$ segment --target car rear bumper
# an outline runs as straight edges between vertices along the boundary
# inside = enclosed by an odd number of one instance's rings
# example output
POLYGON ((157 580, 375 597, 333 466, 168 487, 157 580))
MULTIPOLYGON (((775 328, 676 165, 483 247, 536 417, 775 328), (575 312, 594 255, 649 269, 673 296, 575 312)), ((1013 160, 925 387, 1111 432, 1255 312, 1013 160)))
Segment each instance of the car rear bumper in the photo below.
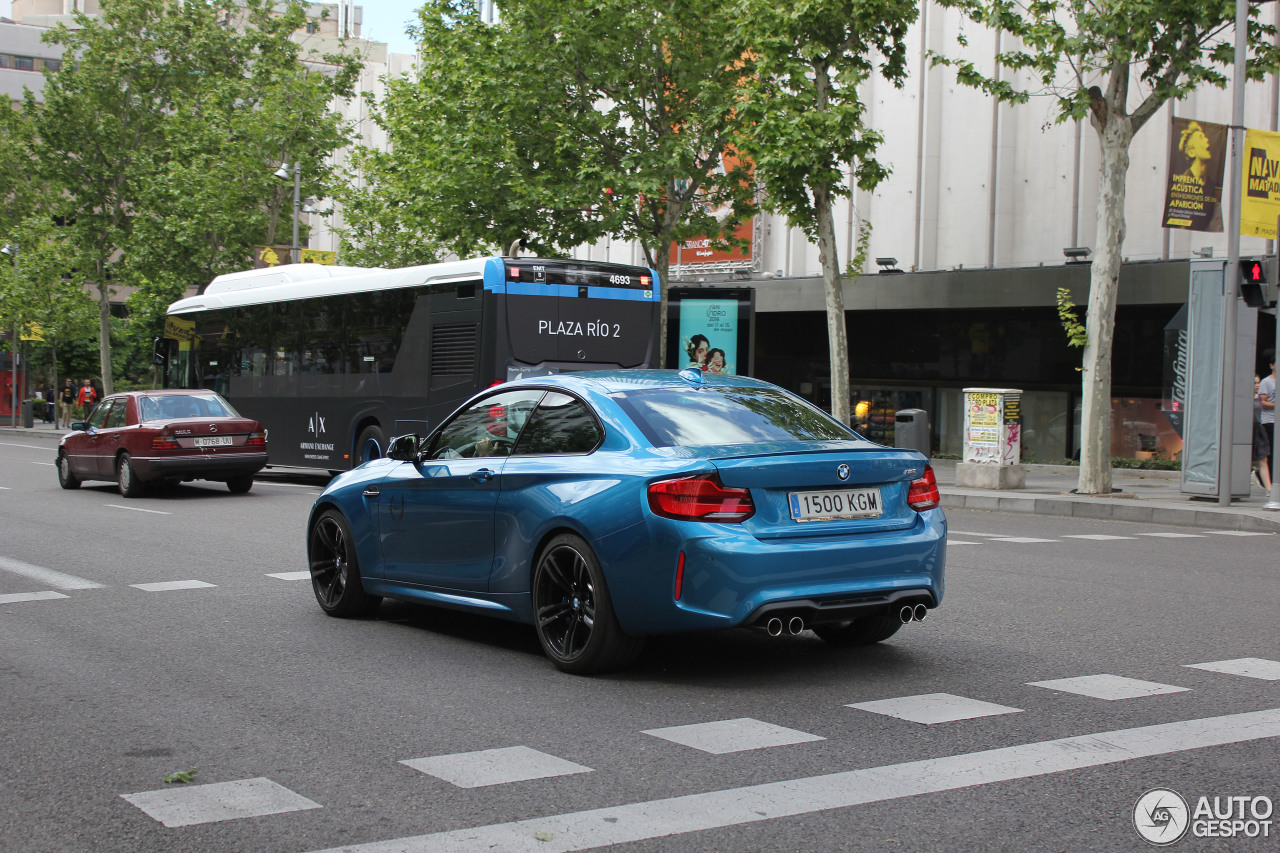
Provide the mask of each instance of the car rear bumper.
POLYGON ((232 476, 256 473, 267 465, 268 455, 264 452, 216 455, 203 454, 167 457, 133 457, 134 468, 138 477, 144 481, 169 477, 189 477, 199 479, 225 479, 232 476))
POLYGON ((944 590, 946 523, 941 510, 924 511, 910 529, 869 534, 780 540, 758 540, 737 525, 712 525, 694 522, 664 522, 664 530, 650 530, 651 542, 663 545, 647 548, 610 542, 601 555, 615 610, 625 632, 643 634, 756 625, 781 612, 799 615, 808 624, 840 622, 908 601, 931 608, 940 605, 944 590), (685 555, 679 594, 676 598, 676 577, 681 554, 685 555))

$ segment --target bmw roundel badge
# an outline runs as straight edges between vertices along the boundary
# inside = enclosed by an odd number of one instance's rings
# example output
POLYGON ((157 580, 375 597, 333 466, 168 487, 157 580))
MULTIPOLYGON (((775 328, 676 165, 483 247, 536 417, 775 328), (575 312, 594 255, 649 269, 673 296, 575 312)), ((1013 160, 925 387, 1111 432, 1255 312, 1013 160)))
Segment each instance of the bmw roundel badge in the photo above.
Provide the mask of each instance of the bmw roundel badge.
POLYGON ((837 476, 840 480, 847 480, 850 474, 850 468, 848 464, 841 463, 836 470, 837 476))

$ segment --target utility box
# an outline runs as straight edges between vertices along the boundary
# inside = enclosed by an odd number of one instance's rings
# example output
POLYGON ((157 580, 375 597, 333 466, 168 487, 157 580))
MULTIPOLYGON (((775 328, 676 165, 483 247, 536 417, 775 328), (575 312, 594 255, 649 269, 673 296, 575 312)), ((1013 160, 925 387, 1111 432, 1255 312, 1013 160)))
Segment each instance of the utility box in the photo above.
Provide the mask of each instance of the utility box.
POLYGON ((913 449, 923 453, 926 457, 930 457, 930 430, 927 412, 923 409, 911 408, 897 411, 894 418, 894 446, 898 448, 913 449))
POLYGON ((21 405, 22 426, 29 429, 34 427, 34 401, 29 399, 23 401, 21 405))
POLYGON ((957 464, 957 487, 996 489, 1020 489, 1025 484, 1025 471, 1020 461, 1021 437, 1020 389, 996 388, 965 388, 964 395, 963 461, 957 464))

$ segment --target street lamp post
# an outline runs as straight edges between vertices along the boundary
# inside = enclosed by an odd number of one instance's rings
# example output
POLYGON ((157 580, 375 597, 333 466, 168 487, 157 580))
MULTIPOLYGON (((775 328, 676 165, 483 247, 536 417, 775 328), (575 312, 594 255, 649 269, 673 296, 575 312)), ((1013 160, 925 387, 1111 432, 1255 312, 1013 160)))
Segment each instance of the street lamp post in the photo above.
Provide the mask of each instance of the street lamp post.
POLYGON ((295 161, 292 166, 282 165, 274 174, 276 178, 287 179, 292 175, 293 183, 293 211, 292 230, 291 263, 296 264, 300 263, 299 222, 301 210, 300 181, 301 170, 299 161, 295 161))
MULTIPOLYGON (((11 347, 11 425, 16 428, 18 424, 17 417, 18 393, 18 356, 19 322, 15 317, 14 324, 13 339, 11 347)), ((19 249, 15 244, 7 244, 0 249, 0 253, 12 259, 16 274, 19 249)))

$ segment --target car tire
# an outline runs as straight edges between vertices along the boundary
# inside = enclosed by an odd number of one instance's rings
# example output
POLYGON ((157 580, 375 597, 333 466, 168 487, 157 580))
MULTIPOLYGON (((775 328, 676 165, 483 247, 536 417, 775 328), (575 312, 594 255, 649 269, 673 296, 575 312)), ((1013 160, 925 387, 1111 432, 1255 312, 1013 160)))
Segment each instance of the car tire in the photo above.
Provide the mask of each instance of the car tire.
POLYGON ((314 595, 322 610, 330 616, 345 618, 370 615, 379 605, 382 598, 366 594, 362 584, 353 539, 348 525, 341 513, 333 509, 328 509, 318 515, 312 525, 308 535, 308 557, 314 595))
POLYGON ((60 451, 57 461, 58 481, 62 489, 72 490, 80 488, 82 481, 74 475, 71 469, 71 465, 68 454, 60 451))
POLYGON ((891 607, 880 613, 862 617, 847 623, 813 626, 814 633, 829 644, 846 647, 868 645, 880 642, 894 635, 903 625, 897 612, 891 607))
POLYGON ((580 675, 593 674, 623 667, 635 660, 643 647, 643 638, 630 636, 623 632, 616 618, 602 569, 591 549, 579 536, 563 533, 551 540, 539 555, 533 575, 532 594, 536 633, 545 653, 560 671, 580 675))
POLYGON ((233 476, 227 480, 227 486, 230 492, 234 494, 241 494, 248 493, 251 489, 254 482, 254 476, 251 474, 233 476))
POLYGON ((129 453, 120 453, 117 462, 117 482, 119 490, 122 496, 128 498, 135 498, 142 495, 145 488, 143 482, 138 478, 133 470, 129 453))
POLYGON ((385 450, 385 439, 382 429, 374 424, 362 430, 355 444, 355 466, 372 460, 382 458, 385 450))

